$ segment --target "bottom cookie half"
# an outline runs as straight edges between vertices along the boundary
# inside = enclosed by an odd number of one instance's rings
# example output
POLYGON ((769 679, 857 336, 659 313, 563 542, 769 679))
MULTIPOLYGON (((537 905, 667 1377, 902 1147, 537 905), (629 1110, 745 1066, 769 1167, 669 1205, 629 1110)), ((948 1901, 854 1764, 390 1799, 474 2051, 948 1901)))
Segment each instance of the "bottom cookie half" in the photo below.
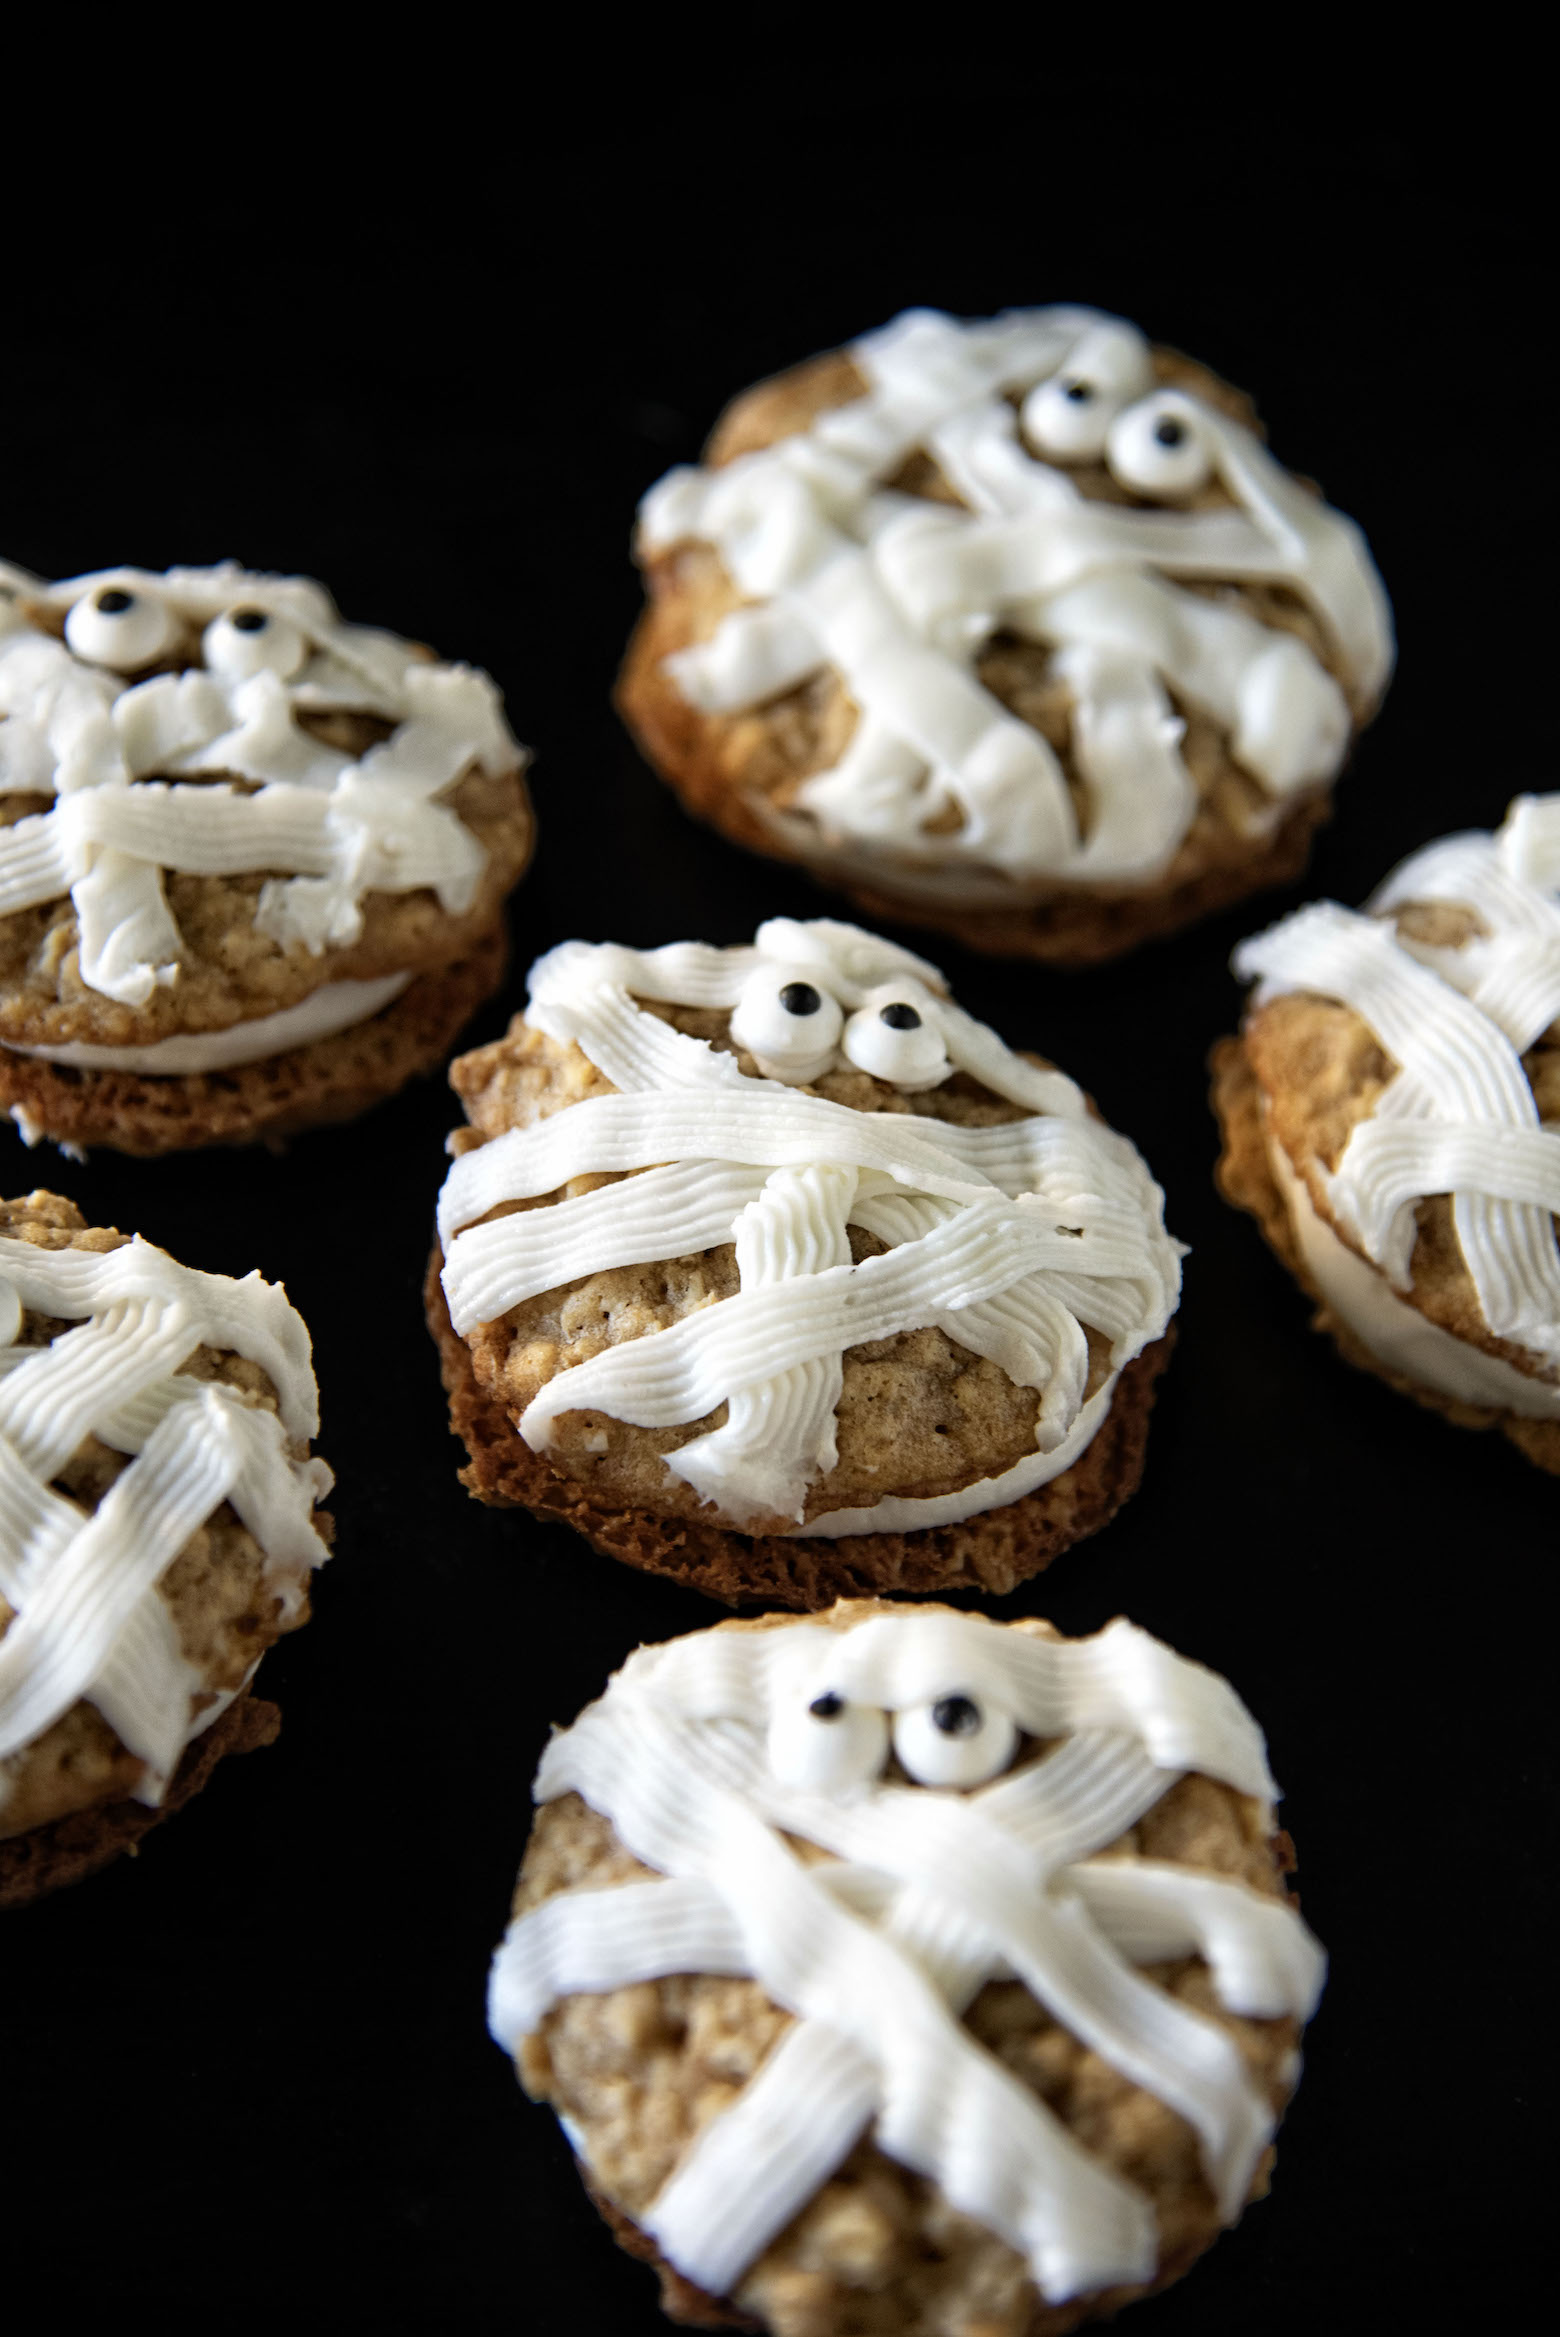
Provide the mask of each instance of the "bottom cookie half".
POLYGON ((275 1704, 246 1693, 235 1700, 187 1749, 160 1804, 154 1808, 130 1799, 94 1806, 0 1842, 0 1909, 22 1905, 90 1876, 123 1854, 134 1855, 144 1837, 202 1790, 224 1756, 256 1750, 275 1742, 282 1721, 275 1704))
POLYGON ((419 975, 397 999, 371 1019, 325 1038, 231 1070, 167 1077, 60 1066, 0 1048, 0 1114, 9 1114, 30 1143, 42 1138, 83 1149, 102 1147, 140 1156, 218 1145, 279 1142, 309 1127, 350 1120, 443 1063, 470 1017, 501 984, 507 961, 507 932, 501 919, 458 960, 419 975))
POLYGON ((471 1457, 460 1478, 476 1499, 568 1523, 605 1556, 682 1583, 731 1606, 758 1604, 812 1611, 844 1598, 969 1590, 999 1596, 1040 1571, 1072 1544, 1105 1527, 1141 1479, 1155 1384, 1173 1345, 1173 1328, 1124 1368, 1100 1430, 1073 1466, 1025 1497, 952 1525, 912 1532, 823 1537, 742 1534, 717 1522, 660 1516, 644 1509, 608 1509, 524 1444, 504 1407, 480 1389, 468 1349, 450 1324, 435 1251, 424 1288, 427 1318, 439 1352, 453 1429, 471 1457))

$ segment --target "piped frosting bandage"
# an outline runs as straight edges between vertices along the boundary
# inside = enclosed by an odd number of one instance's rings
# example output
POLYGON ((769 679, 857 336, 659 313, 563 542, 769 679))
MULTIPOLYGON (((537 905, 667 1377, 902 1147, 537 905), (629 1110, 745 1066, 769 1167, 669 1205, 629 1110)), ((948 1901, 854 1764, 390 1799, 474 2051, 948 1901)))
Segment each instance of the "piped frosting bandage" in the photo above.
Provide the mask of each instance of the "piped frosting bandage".
POLYGON ((556 1040, 574 1042, 616 1089, 499 1136, 456 1160, 439 1201, 444 1293, 458 1334, 591 1272, 735 1246, 741 1289, 661 1330, 614 1344, 547 1381, 519 1419, 520 1436, 545 1453, 560 1415, 590 1409, 645 1428, 689 1424, 725 1403, 726 1423, 665 1455, 666 1465, 734 1524, 805 1518, 809 1487, 836 1464, 835 1422, 846 1349, 931 1325, 1035 1393, 1035 1450, 1007 1471, 939 1497, 883 1499, 806 1518, 805 1532, 826 1537, 948 1524, 1019 1498, 1067 1469, 1104 1422, 1118 1372, 1165 1330, 1179 1295, 1179 1249, 1163 1230, 1162 1197, 1132 1145, 1091 1116, 1071 1080, 1023 1060, 948 998, 935 967, 852 926, 775 919, 748 948, 561 946, 533 968, 527 1021, 556 1040), (1027 1114, 999 1126, 965 1127, 917 1114, 860 1112, 800 1089, 838 1064, 916 1094, 962 1071, 1027 1114), (639 1000, 729 1009, 731 1036, 756 1059, 763 1076, 645 1011, 639 1000), (554 1194, 575 1178, 606 1173, 617 1180, 572 1198, 491 1218, 495 1207, 554 1194), (1110 1342, 1110 1375, 1090 1394, 1087 1326, 1110 1342), (883 1251, 853 1264, 849 1228, 875 1236, 883 1251))
POLYGON ((1003 885, 1154 884, 1186 838, 1200 797, 1181 750, 1180 705, 1211 718, 1278 820, 1288 802, 1337 775, 1354 727, 1379 701, 1394 659, 1390 609, 1359 529, 1278 465, 1253 432, 1189 391, 1157 384, 1149 343, 1132 325, 1084 308, 1040 308, 974 324, 915 310, 850 348, 867 393, 821 414, 807 429, 713 469, 674 469, 643 501, 638 546, 651 560, 693 540, 713 545, 744 599, 709 640, 673 654, 667 668, 685 702, 711 715, 739 715, 829 669, 842 680, 858 719, 839 763, 804 779, 787 808, 754 800, 763 817, 798 854, 864 868, 886 854, 902 889, 975 901, 994 873, 1003 885), (1071 759, 1087 805, 1080 820, 1061 761, 1038 729, 1010 712, 979 680, 976 659, 1000 632, 1045 645, 1072 700, 1071 759), (1199 588, 1220 584, 1280 587, 1309 609, 1327 645, 1328 665, 1297 634, 1199 588), (913 454, 929 455, 963 507, 904 493, 892 483, 913 454), (1103 463, 1132 502, 1090 499, 1068 473, 1078 463, 1103 463), (1175 508, 1213 483, 1224 491, 1219 508, 1175 508))
POLYGON ((1325 1974, 1319 1946, 1286 1901, 1199 1869, 1125 1855, 1100 1856, 1189 1770, 1224 1782, 1269 1810, 1275 1791, 1256 1724, 1227 1684, 1124 1621, 1076 1643, 969 1615, 884 1613, 851 1626, 709 1631, 636 1652, 599 1701, 550 1743, 535 1784, 539 1803, 577 1793, 660 1880, 558 1894, 514 1921, 492 1965, 491 2033, 512 2054, 561 1998, 689 1973, 751 1977, 794 2020, 743 2092, 698 2133, 639 2222, 680 2274, 724 2298, 865 2136, 1014 2248, 1049 2302, 1155 2275, 1160 2243, 1148 2200, 1097 2158, 960 2021, 987 1980, 1017 1977, 1046 2011, 1111 2067, 1173 2108, 1196 2132, 1204 2174, 1226 2222, 1242 2208, 1276 2120, 1227 2031, 1141 1976, 1138 1965, 1195 1954, 1206 1959, 1220 2005, 1250 2018, 1309 2017, 1325 1974), (1040 1760, 1018 1758, 1024 1736, 1058 1740, 1040 1760), (829 1852, 828 1863, 803 1862, 797 1841, 829 1852))

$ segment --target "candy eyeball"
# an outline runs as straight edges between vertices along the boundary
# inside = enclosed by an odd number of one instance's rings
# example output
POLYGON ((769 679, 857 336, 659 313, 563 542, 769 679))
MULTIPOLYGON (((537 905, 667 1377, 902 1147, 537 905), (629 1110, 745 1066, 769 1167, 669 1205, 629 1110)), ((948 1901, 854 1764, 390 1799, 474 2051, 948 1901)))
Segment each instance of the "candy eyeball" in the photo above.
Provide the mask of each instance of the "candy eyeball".
POLYGON ((753 1056, 765 1076, 790 1084, 804 1084, 828 1069, 835 1059, 844 1019, 839 1002, 808 973, 770 966, 761 969, 747 983, 733 1013, 730 1027, 733 1040, 753 1056))
POLYGON ((805 1791, 836 1793, 862 1786, 881 1775, 889 1752, 888 1717, 876 1707, 851 1702, 828 1688, 809 1696, 787 1698, 776 1712, 770 1726, 768 1748, 771 1772, 780 1783, 805 1791))
POLYGON ((908 1092, 939 1086, 952 1068, 931 996, 914 983, 903 983, 879 989, 845 1024, 843 1047, 849 1062, 870 1075, 908 1092))
POLYGON ((203 659, 207 669, 228 679, 241 680, 267 670, 287 680, 298 672, 309 656, 309 644, 300 629, 286 615, 247 603, 225 612, 208 626, 203 638, 203 659))
POLYGON ((916 1782, 931 1787, 970 1787, 990 1780, 1009 1767, 1020 1735, 1012 1718, 968 1694, 954 1692, 929 1703, 913 1706, 895 1714, 892 1745, 903 1767, 916 1782))
POLYGON ((1028 393, 1019 417, 1024 438, 1039 452, 1066 463, 1097 460, 1105 448, 1109 427, 1122 408, 1151 389, 1153 376, 1149 347, 1143 336, 1130 326, 1112 323, 1099 326, 1082 336, 1059 371, 1028 393))
POLYGON ((1142 494, 1171 498, 1192 494, 1208 480, 1212 466, 1208 432, 1191 400, 1168 391, 1130 407, 1111 424, 1105 449, 1112 474, 1124 485, 1142 494))
POLYGON ((87 662, 121 672, 131 672, 154 662, 170 648, 181 632, 180 620, 166 601, 150 593, 110 583, 87 594, 72 606, 65 620, 65 640, 72 653, 87 662))

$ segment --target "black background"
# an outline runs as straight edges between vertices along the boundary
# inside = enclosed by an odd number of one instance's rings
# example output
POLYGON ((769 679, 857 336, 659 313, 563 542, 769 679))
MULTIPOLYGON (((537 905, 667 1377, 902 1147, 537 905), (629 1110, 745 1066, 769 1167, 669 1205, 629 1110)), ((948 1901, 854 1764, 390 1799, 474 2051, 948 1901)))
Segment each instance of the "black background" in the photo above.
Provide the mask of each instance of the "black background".
MULTIPOLYGON (((1342 1366, 1249 1223, 1217 1200, 1203 1059, 1239 1007, 1226 962, 1237 938, 1313 891, 1355 903, 1405 851, 1554 781, 1550 623, 1532 594, 1553 515, 1553 398, 1536 346, 1547 285, 1515 116, 1498 160, 1471 161, 1465 120, 1170 112, 1078 79, 1024 121, 816 100, 726 117, 722 141, 552 125, 546 88, 529 90, 525 134, 459 118, 429 145, 441 89, 335 141, 316 107, 312 161, 253 144, 215 176, 198 156, 85 171, 78 212, 32 190, 4 259, 0 551, 42 573, 223 558, 325 577, 349 617, 389 625, 491 669, 535 755, 540 857, 514 900, 515 973, 470 1038, 501 1031, 532 956, 560 937, 742 940, 764 914, 837 913, 834 901, 689 825, 628 744, 606 695, 639 597, 625 551, 634 500, 744 383, 921 302, 972 314, 1057 298, 1116 308, 1257 392, 1277 452, 1366 525, 1400 617, 1401 673, 1349 776, 1304 886, 1077 977, 980 961, 923 939, 974 1011, 1065 1065, 1146 1152, 1193 1255, 1141 1491, 1117 1521, 1003 1606, 1090 1631, 1121 1610, 1230 1677, 1267 1728, 1310 1918, 1334 1960, 1271 2194, 1176 2291, 1133 2312, 1145 2335, 1484 2322, 1504 2328, 1517 2281, 1553 2255, 1546 2112, 1553 1993, 1554 1663, 1544 1621, 1557 1491, 1500 1439, 1462 1434, 1342 1366)), ((0 2154, 8 2248, 46 2266, 57 2325, 99 2327, 127 2300, 234 2326, 652 2332, 654 2287, 596 2225, 550 2117, 526 2103, 482 2026, 485 1963, 503 1925, 538 1750, 636 1643, 715 1621, 706 1602, 603 1561, 561 1529, 482 1510, 463 1494, 417 1293, 453 1102, 435 1080, 352 1126, 268 1153, 74 1164, 0 1134, 6 1192, 47 1184, 200 1267, 281 1278, 314 1331, 339 1538, 308 1629, 268 1657, 260 1683, 286 1713, 278 1747, 228 1767, 138 1858, 0 1929, 0 2154)))

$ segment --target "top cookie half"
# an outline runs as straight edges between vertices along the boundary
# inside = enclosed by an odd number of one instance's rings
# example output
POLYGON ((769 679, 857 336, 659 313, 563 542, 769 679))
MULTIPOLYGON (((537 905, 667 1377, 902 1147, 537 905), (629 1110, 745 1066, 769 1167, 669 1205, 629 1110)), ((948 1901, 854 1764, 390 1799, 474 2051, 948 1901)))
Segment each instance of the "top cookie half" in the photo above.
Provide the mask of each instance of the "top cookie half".
POLYGON ((1248 399, 1126 323, 1083 308, 1042 308, 975 325, 922 311, 746 393, 722 418, 699 469, 676 469, 645 498, 638 539, 651 599, 624 664, 619 703, 648 754, 693 808, 749 847, 803 862, 876 909, 953 932, 973 947, 1064 962, 1103 958, 1297 870, 1357 731, 1379 704, 1393 661, 1390 609, 1359 529, 1265 451, 1248 399))
POLYGON ((287 1057, 296 1116, 331 1117, 429 1066, 499 974, 503 901, 530 853, 532 822, 518 749, 489 678, 385 632, 345 623, 320 585, 223 566, 155 574, 121 568, 52 585, 0 565, 0 1098, 26 1132, 143 1150, 153 1083, 180 1083, 163 1119, 176 1142, 260 1133, 276 1096, 251 1078, 251 1126, 202 1127, 202 1108, 231 1112, 232 1073, 287 1057), (339 1034, 379 1025, 351 1056, 339 1034))

